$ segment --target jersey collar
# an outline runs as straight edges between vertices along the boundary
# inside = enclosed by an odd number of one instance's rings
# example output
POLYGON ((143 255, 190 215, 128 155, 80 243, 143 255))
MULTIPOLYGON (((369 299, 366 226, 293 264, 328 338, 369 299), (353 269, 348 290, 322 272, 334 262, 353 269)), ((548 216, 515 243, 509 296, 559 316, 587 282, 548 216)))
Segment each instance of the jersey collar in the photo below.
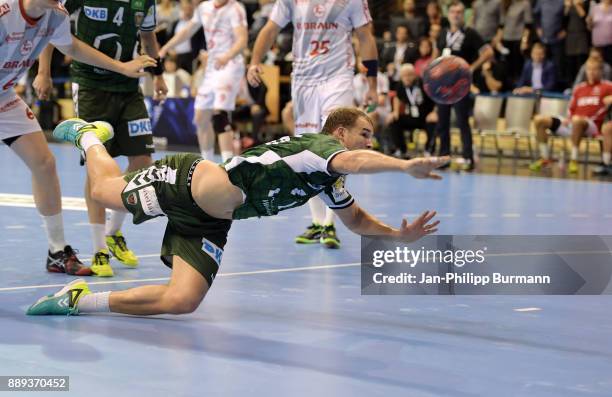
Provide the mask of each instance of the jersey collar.
POLYGON ((19 6, 20 12, 24 20, 31 26, 35 26, 38 21, 42 18, 42 16, 38 18, 33 18, 27 15, 23 5, 23 0, 19 0, 19 6))

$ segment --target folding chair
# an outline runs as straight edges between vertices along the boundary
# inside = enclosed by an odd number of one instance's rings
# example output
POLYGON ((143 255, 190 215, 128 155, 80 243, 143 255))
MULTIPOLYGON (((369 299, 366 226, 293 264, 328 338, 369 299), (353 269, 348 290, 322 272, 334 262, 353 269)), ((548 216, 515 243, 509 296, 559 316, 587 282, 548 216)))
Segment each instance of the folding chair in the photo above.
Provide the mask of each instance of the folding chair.
POLYGON ((530 130, 531 122, 534 112, 536 100, 534 97, 514 96, 508 96, 505 111, 506 129, 506 133, 510 133, 514 138, 514 147, 515 157, 518 157, 518 141, 522 138, 527 138, 530 159, 533 159, 533 152, 531 142, 531 137, 530 130))
POLYGON ((477 95, 475 99, 475 103, 473 112, 474 124, 476 130, 480 136, 480 155, 482 156, 484 149, 484 140, 486 136, 494 136, 495 146, 498 158, 500 158, 502 153, 500 148, 498 139, 499 133, 497 125, 503 103, 503 97, 499 96, 481 95, 477 95))

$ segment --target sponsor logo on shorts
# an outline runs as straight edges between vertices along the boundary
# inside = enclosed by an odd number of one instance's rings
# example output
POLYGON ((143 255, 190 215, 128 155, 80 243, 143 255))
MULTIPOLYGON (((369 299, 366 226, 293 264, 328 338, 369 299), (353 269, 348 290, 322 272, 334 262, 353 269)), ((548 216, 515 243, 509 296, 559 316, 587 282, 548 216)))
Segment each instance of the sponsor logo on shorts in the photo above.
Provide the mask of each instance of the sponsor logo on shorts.
POLYGON ((134 120, 128 122, 128 128, 129 136, 132 137, 147 135, 152 135, 152 129, 151 122, 149 118, 134 120))
POLYGON ((294 188, 291 192, 292 195, 301 196, 305 196, 308 194, 303 190, 298 188, 294 188))
POLYGON ((207 239, 206 238, 202 238, 202 250, 206 253, 215 261, 218 266, 220 266, 221 261, 223 253, 223 250, 207 239))
POLYGON ((10 12, 10 5, 7 3, 3 3, 5 4, 0 5, 0 17, 10 12))
POLYGON ((137 192, 140 198, 141 206, 145 214, 151 216, 157 216, 164 215, 159 203, 154 187, 150 186, 147 186, 137 192))
POLYGON ((84 14, 90 19, 98 21, 107 21, 108 16, 108 12, 107 8, 92 7, 86 6, 84 8, 84 14))
POLYGON ((16 98, 0 106, 0 113, 8 111, 13 109, 18 106, 19 102, 20 102, 20 98, 16 98))
POLYGON ((34 115, 30 108, 26 108, 26 117, 31 120, 33 120, 35 116, 34 115))
POLYGON ((135 192, 133 192, 129 194, 126 200, 129 205, 136 205, 138 201, 137 196, 135 192))
POLYGON ((25 40, 22 44, 21 48, 20 49, 20 53, 23 55, 27 55, 32 51, 33 47, 33 42, 30 40, 25 40))

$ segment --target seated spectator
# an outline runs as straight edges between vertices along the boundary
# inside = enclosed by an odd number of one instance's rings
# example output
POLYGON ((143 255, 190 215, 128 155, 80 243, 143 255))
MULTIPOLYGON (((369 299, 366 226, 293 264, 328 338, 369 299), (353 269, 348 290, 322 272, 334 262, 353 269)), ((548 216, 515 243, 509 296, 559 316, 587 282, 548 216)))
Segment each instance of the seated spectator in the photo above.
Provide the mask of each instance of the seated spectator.
POLYGON ((266 117, 269 113, 266 103, 267 88, 263 81, 256 88, 247 83, 246 78, 243 77, 237 99, 237 104, 235 109, 232 113, 232 120, 238 122, 245 122, 252 121, 252 127, 250 137, 242 138, 242 148, 245 149, 260 143, 260 135, 261 129, 265 122, 266 117))
POLYGON ((430 0, 427 4, 426 9, 425 30, 425 36, 431 29, 431 25, 438 25, 442 28, 447 28, 450 26, 447 18, 443 16, 442 9, 439 4, 437 0, 430 0))
MULTIPOLYGON (((193 36, 192 39, 183 42, 175 46, 172 52, 176 55, 176 61, 179 68, 184 70, 191 74, 193 71, 193 63, 195 58, 193 36)), ((170 32, 170 37, 179 31, 183 29, 193 16, 194 12, 194 6, 190 0, 181 0, 180 5, 180 13, 179 19, 173 23, 169 30, 170 32)))
MULTIPOLYGON (((580 142, 583 136, 592 137, 601 134, 601 130, 608 107, 612 104, 612 81, 601 81, 601 63, 594 60, 588 60, 586 66, 587 82, 579 84, 574 91, 570 103, 567 117, 560 116, 556 117, 537 115, 534 120, 536 131, 536 137, 539 147, 541 158, 529 166, 532 171, 537 171, 550 165, 547 129, 554 135, 571 137, 571 153, 568 172, 574 174, 578 172, 578 152, 580 142)), ((609 147, 602 154, 604 164, 610 164, 609 147)))
POLYGON ((471 91, 476 94, 485 93, 493 93, 493 94, 510 91, 511 85, 509 81, 507 67, 506 63, 501 55, 496 52, 494 57, 484 63, 481 68, 480 68, 473 73, 473 84, 475 88, 471 91))
MULTIPOLYGON (((604 60, 600 49, 594 47, 589 50, 589 56, 587 62, 590 60, 594 60, 602 65, 602 80, 612 80, 612 67, 607 63, 604 60)), ((574 88, 579 84, 586 81, 586 63, 581 66, 573 85, 574 88)))
POLYGON ((400 84, 398 87, 397 93, 393 100, 392 121, 389 127, 392 139, 396 149, 395 156, 403 158, 407 158, 407 148, 406 141, 404 137, 404 131, 408 130, 412 136, 414 130, 419 129, 426 130, 428 138, 426 145, 426 151, 430 153, 434 152, 435 140, 435 129, 436 119, 434 110, 434 103, 424 92, 421 81, 418 77, 413 65, 409 64, 403 64, 400 70, 400 84))
POLYGON ((418 58, 418 51, 415 44, 411 39, 409 31, 407 27, 403 25, 398 25, 395 31, 396 40, 394 44, 389 47, 382 55, 382 62, 386 70, 386 65, 393 63, 395 66, 395 75, 388 75, 390 79, 397 82, 399 79, 399 74, 398 72, 401 65, 405 63, 414 63, 418 58))
POLYGON ((430 39, 426 37, 422 37, 419 41, 419 57, 414 64, 417 75, 421 78, 425 70, 432 60, 433 47, 432 43, 430 39))
POLYGON ((588 25, 592 32, 592 42, 593 46, 600 48, 604 59, 608 64, 612 64, 612 0, 602 0, 598 4, 594 4, 591 8, 587 20, 588 25))
POLYGON ((553 62, 546 58, 546 50, 543 44, 538 42, 534 44, 531 50, 531 59, 525 63, 520 77, 517 83, 517 88, 513 92, 516 94, 529 94, 535 91, 551 91, 555 89, 557 84, 556 77, 555 66, 553 62))
POLYGON ((185 70, 178 68, 176 56, 167 56, 164 61, 164 70, 163 77, 168 89, 167 97, 172 98, 176 98, 180 97, 184 98, 189 97, 190 93, 191 81, 192 79, 190 74, 185 70))
POLYGON ((423 36, 426 31, 424 18, 417 14, 416 9, 415 0, 403 0, 403 14, 400 16, 391 16, 391 31, 396 31, 397 26, 402 25, 407 27, 411 36, 415 38, 423 36))

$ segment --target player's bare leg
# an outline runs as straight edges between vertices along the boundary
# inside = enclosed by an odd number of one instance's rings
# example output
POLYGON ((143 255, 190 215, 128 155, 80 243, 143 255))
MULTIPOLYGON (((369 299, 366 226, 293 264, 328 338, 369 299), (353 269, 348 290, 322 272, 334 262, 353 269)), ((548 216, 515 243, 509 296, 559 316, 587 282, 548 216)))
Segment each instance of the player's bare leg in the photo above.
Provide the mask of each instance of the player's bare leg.
POLYGON ((212 123, 212 110, 206 109, 207 110, 199 109, 195 110, 194 122, 196 126, 199 146, 202 157, 213 162, 215 143, 215 138, 212 123))
POLYGON ((568 167, 568 172, 574 174, 578 172, 578 161, 579 146, 582 138, 585 134, 587 130, 588 126, 588 120, 581 116, 573 116, 571 122, 571 146, 570 161, 568 167))
POLYGON ((603 141, 602 156, 602 164, 593 170, 593 174, 596 176, 612 176, 612 121, 604 123, 602 127, 602 137, 603 141))
POLYGON ((533 171, 539 171, 543 168, 546 168, 550 166, 550 150, 548 144, 548 129, 552 127, 553 121, 550 116, 535 115, 534 120, 534 124, 536 132, 536 141, 538 144, 540 154, 540 158, 530 165, 529 168, 533 171))

